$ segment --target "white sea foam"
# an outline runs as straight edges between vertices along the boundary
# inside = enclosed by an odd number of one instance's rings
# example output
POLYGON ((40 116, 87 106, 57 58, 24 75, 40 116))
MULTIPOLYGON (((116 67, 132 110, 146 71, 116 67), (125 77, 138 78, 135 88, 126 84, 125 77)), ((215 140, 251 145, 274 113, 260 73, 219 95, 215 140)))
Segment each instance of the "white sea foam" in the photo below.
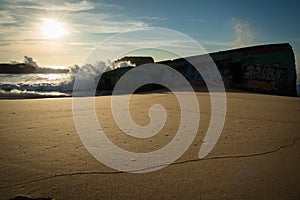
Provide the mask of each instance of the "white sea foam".
MULTIPOLYGON (((134 66, 129 62, 114 63, 110 61, 98 61, 92 64, 87 64, 83 66, 74 65, 68 69, 69 73, 61 73, 64 68, 53 69, 55 68, 46 68, 40 67, 35 63, 36 71, 41 73, 23 74, 0 74, 0 98, 4 98, 8 99, 13 98, 35 98, 50 97, 71 96, 73 88, 74 82, 75 77, 79 79, 83 80, 82 83, 88 83, 82 85, 82 90, 89 89, 85 87, 88 87, 92 81, 96 85, 98 80, 103 71, 107 71, 118 68, 123 67, 130 66, 134 66), (83 69, 85 73, 81 74, 79 78, 77 73, 79 69, 83 69), (50 71, 58 73, 46 73, 50 71)), ((27 63, 29 64, 35 61, 27 57, 27 63)), ((98 91, 95 93, 98 95, 104 92, 98 91)))
POLYGON ((0 98, 30 98, 41 97, 62 96, 71 96, 73 86, 74 78, 73 74, 69 73, 67 74, 60 73, 58 74, 0 74, 0 98))

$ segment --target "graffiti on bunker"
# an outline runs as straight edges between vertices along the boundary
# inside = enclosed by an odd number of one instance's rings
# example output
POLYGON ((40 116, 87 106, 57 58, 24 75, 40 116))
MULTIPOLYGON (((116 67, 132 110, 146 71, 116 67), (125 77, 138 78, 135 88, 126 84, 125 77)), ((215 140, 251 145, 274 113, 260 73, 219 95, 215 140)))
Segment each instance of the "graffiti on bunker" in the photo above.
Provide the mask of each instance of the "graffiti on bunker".
POLYGON ((287 78, 287 73, 286 69, 280 66, 280 64, 253 64, 255 65, 250 65, 246 67, 246 71, 244 75, 244 77, 247 82, 247 86, 250 88, 256 89, 260 89, 270 91, 278 90, 278 85, 279 83, 287 78))
MULTIPOLYGON (((218 52, 209 54, 217 66, 221 75, 226 88, 232 88, 250 90, 250 91, 282 95, 293 96, 297 96, 296 87, 296 70, 294 54, 292 48, 289 44, 285 43, 286 44, 278 44, 262 45, 218 52)), ((159 64, 167 65, 181 73, 192 86, 206 86, 203 77, 212 77, 209 68, 206 67, 205 56, 201 55, 195 55, 187 58, 195 60, 199 63, 198 67, 202 68, 201 74, 188 62, 186 58, 180 58, 173 60, 168 60, 157 62, 159 64)), ((104 73, 98 85, 98 90, 113 90, 116 83, 122 75, 132 68, 128 68, 118 69, 104 73)), ((170 83, 180 84, 178 79, 167 72, 163 71, 158 71, 150 74, 139 73, 135 78, 145 80, 152 76, 159 76, 170 83)), ((142 87, 140 91, 147 90, 157 89, 157 86, 153 86, 149 87, 142 87)))

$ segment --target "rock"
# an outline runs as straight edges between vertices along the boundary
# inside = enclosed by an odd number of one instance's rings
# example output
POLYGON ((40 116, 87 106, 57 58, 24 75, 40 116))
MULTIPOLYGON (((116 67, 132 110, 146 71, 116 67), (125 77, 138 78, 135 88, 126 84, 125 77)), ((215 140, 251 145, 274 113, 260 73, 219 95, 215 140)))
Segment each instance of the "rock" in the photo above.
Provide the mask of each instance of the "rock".
POLYGON ((0 64, 0 73, 14 74, 29 73, 34 73, 36 69, 35 67, 21 63, 13 64, 4 63, 0 64))

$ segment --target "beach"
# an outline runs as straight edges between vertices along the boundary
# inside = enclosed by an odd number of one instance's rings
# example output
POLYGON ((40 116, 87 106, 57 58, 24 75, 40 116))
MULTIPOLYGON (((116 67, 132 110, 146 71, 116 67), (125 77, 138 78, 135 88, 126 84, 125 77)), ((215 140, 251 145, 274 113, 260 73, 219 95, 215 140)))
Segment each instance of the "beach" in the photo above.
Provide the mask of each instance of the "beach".
MULTIPOLYGON (((0 199, 13 199, 19 195, 34 198, 71 199, 300 199, 300 98, 248 93, 237 91, 227 92, 227 111, 225 124, 221 136, 212 151, 203 160, 197 157, 209 124, 210 114, 210 105, 209 94, 205 92, 196 92, 200 108, 200 122, 196 137, 189 148, 180 158, 170 165, 157 171, 136 174, 121 172, 104 165, 95 159, 87 150, 82 143, 76 130, 72 112, 72 98, 30 99, 20 100, 0 100, 0 199)), ((180 119, 180 109, 174 95, 168 92, 136 94, 131 98, 130 109, 133 120, 138 124, 143 125, 149 124, 148 108, 154 103, 158 103, 164 106, 168 114, 166 125, 156 136, 144 139, 138 139, 125 135, 116 125, 113 119, 110 104, 111 96, 95 97, 96 111, 100 125, 111 141, 118 146, 129 151, 140 152, 151 152, 161 148, 170 142, 176 133, 180 119)))

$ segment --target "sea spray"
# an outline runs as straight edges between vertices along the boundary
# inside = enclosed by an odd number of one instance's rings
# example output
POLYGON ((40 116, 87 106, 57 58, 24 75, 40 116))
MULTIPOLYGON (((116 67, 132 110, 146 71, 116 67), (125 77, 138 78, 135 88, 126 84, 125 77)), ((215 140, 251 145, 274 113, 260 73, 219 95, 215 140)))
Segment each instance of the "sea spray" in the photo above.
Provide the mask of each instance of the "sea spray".
MULTIPOLYGON (((25 59, 27 64, 32 64, 36 67, 36 71, 41 73, 23 74, 0 74, 0 98, 5 99, 31 98, 60 97, 67 97, 72 95, 73 87, 75 78, 79 69, 84 70, 84 74, 77 78, 83 80, 82 83, 87 83, 82 85, 82 90, 87 90, 90 83, 97 84, 101 75, 101 71, 109 71, 117 68, 129 66, 134 66, 132 63, 124 61, 125 62, 116 63, 109 61, 98 61, 92 64, 87 64, 83 66, 74 65, 74 66, 68 68, 66 73, 62 73, 61 69, 62 71, 67 69, 60 68, 57 69, 49 67, 41 67, 34 62, 32 58, 26 56, 25 59), (57 73, 48 73, 51 71, 57 73)), ((101 96, 102 92, 101 91, 97 91, 96 94, 101 96)))

